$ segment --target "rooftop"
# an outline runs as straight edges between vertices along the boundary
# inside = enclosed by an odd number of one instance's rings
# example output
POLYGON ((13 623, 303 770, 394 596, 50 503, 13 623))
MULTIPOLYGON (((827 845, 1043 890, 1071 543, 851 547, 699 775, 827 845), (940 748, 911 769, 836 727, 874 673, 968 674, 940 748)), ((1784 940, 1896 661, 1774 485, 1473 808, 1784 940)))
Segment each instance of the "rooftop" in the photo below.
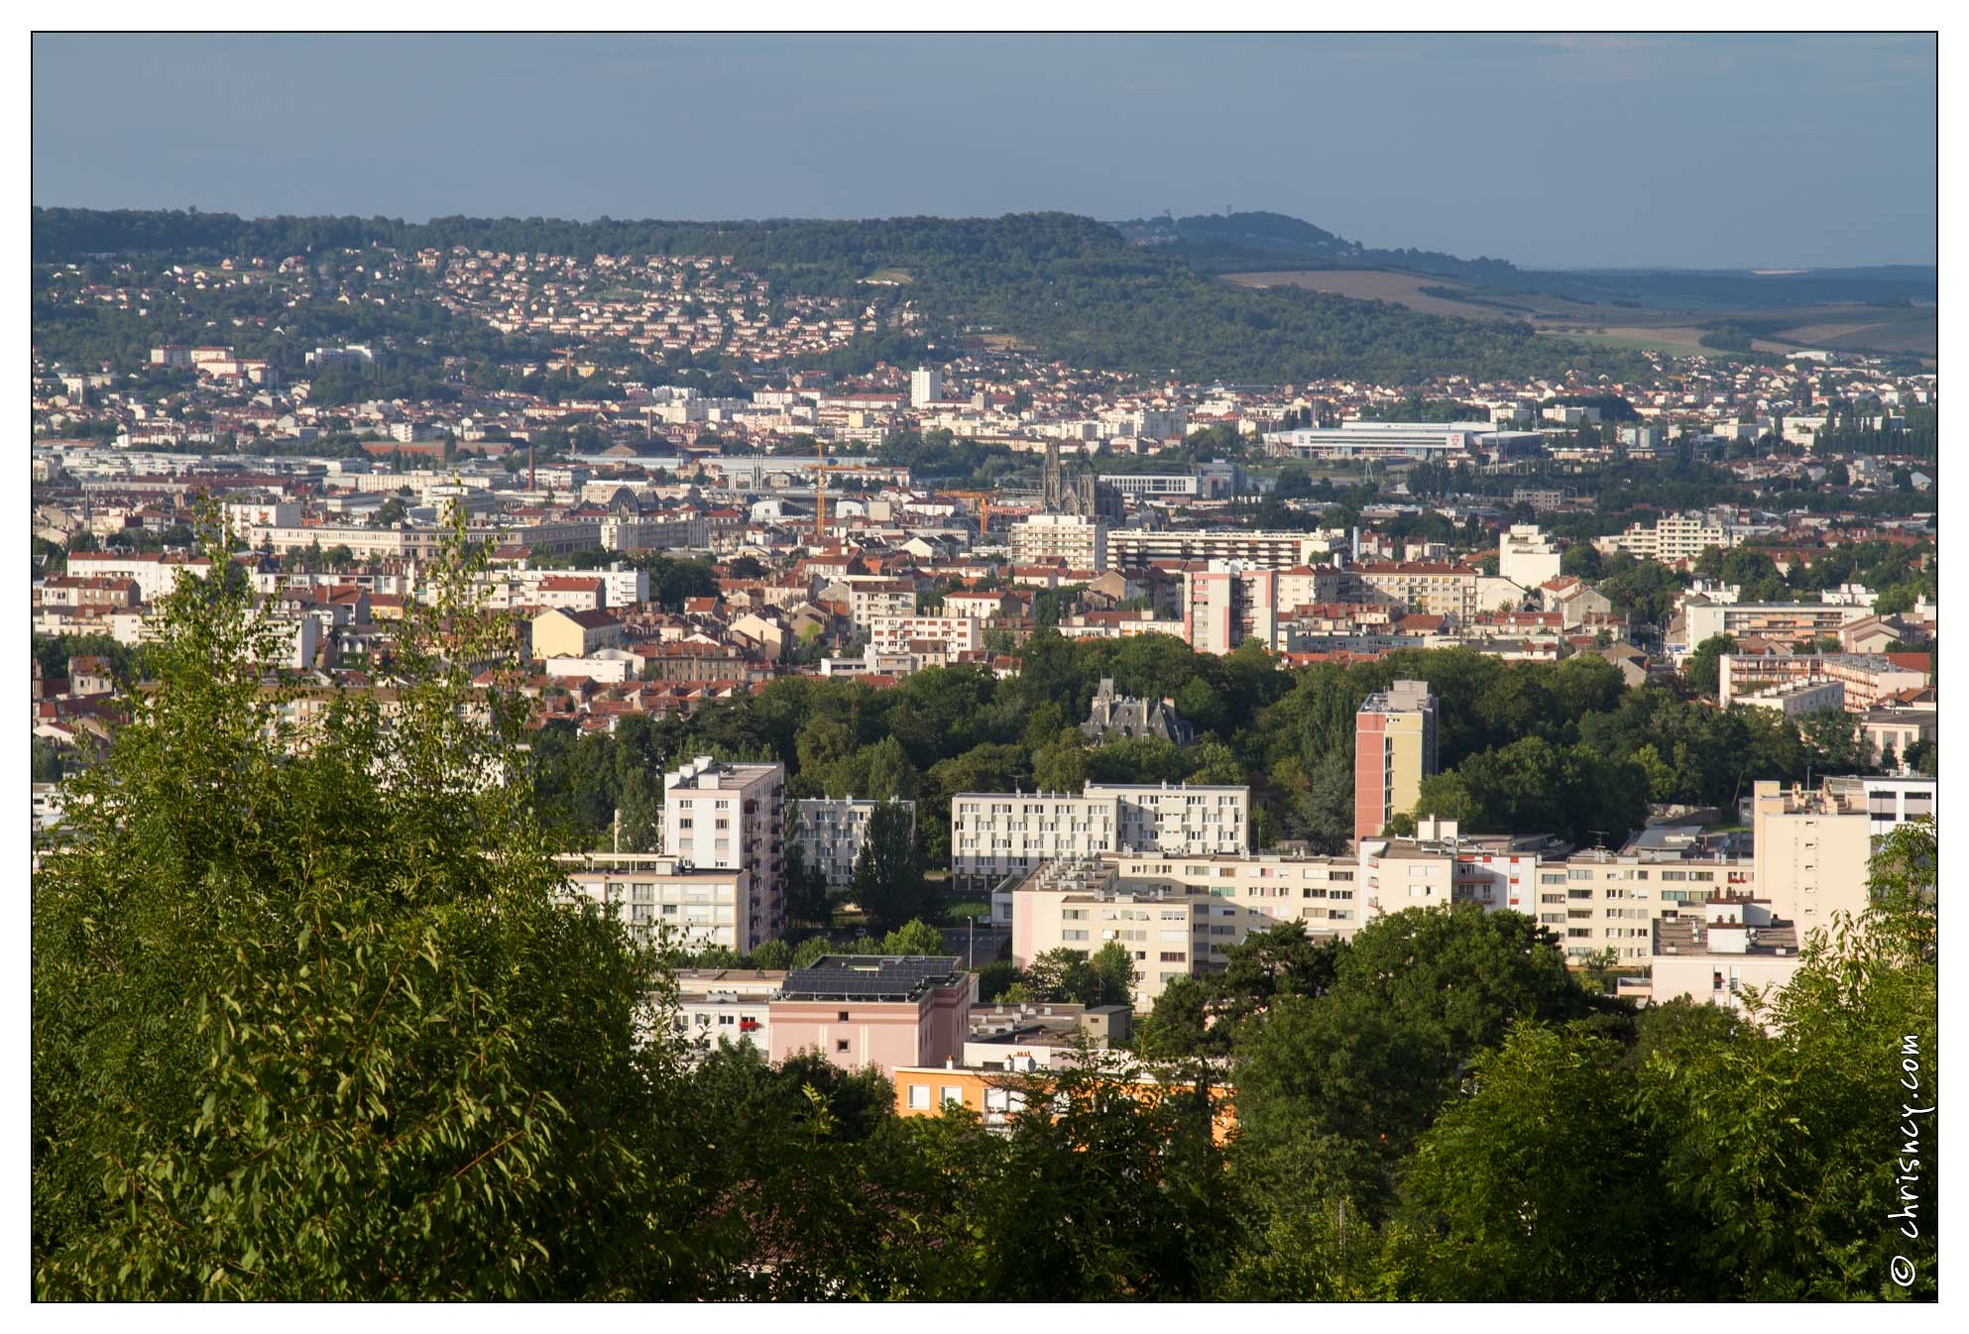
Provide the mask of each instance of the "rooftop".
POLYGON ((808 967, 788 973, 780 993, 785 1000, 914 1001, 933 988, 957 984, 964 974, 957 956, 913 956, 826 955, 808 967))

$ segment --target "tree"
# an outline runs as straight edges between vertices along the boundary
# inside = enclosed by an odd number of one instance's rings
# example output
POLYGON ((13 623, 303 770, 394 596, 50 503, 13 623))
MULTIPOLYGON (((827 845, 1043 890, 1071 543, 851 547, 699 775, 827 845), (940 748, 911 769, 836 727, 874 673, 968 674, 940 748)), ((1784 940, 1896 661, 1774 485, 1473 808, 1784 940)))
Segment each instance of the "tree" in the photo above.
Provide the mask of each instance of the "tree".
POLYGON ((923 912, 925 896, 910 809, 898 803, 886 802, 877 806, 867 822, 863 843, 855 861, 852 888, 855 900, 875 925, 900 924, 923 912))
POLYGON ((887 933, 881 944, 881 952, 890 955, 918 955, 937 956, 947 953, 944 934, 918 917, 887 933))
POLYGON ((45 1297, 340 1299, 386 1296, 535 1298, 664 1291, 677 1280, 679 1191, 662 1165, 664 1129, 650 1092, 675 1077, 649 998, 664 982, 655 960, 614 919, 560 900, 561 873, 510 749, 520 715, 508 695, 475 691, 466 664, 510 641, 468 603, 472 565, 455 544, 438 573, 438 605, 413 610, 400 648, 405 677, 388 727, 371 702, 337 700, 308 747, 262 705, 258 656, 272 638, 209 515, 202 531, 220 577, 184 581, 161 605, 160 638, 148 649, 156 681, 100 766, 74 779, 65 845, 47 854, 33 895, 33 1244, 36 1293, 45 1297))
POLYGON ((1684 665, 1684 675, 1694 689, 1713 699, 1717 697, 1720 689, 1720 656, 1737 653, 1738 645, 1733 635, 1717 634, 1704 639, 1691 653, 1684 665))
POLYGON ((1385 1252, 1386 1279, 1400 1296, 1423 1299, 1537 1301, 1561 1292, 1589 1300, 1720 1296, 1703 1275, 1676 1264, 1683 1234, 1695 1221, 1667 1201, 1658 1172, 1667 1146, 1657 1131, 1633 1123, 1636 1075, 1618 1042, 1522 1022, 1513 1027, 1500 1050, 1480 1058, 1473 1073, 1474 1094, 1453 1101, 1419 1141, 1403 1172, 1404 1200, 1385 1252))

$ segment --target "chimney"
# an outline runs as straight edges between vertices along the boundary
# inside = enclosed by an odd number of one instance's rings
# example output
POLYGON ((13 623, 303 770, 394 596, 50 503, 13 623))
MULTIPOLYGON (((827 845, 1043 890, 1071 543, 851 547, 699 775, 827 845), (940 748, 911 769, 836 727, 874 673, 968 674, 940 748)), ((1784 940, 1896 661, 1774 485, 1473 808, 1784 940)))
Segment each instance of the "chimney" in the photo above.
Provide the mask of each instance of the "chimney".
POLYGON ((945 1066, 946 1070, 954 1070, 954 1057, 946 1057, 946 1062, 945 1066))

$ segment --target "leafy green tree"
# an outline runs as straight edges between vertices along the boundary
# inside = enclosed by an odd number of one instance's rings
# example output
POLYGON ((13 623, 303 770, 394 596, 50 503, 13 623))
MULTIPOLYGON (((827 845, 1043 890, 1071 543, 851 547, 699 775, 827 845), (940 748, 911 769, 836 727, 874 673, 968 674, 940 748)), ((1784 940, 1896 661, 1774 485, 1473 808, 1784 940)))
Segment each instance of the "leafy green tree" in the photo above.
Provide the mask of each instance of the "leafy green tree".
POLYGON ((856 902, 876 925, 901 924, 922 913, 926 899, 910 811, 896 802, 878 805, 868 820, 864 840, 855 862, 852 891, 856 902))
POLYGON ((1619 1042, 1520 1022, 1497 1051, 1478 1058, 1473 1074, 1474 1093, 1449 1103, 1403 1168, 1403 1201, 1386 1245, 1384 1282, 1399 1296, 1439 1300, 1546 1300, 1559 1293, 1589 1301, 1720 1297, 1704 1275, 1677 1265, 1681 1236, 1695 1222, 1667 1200, 1658 1171, 1668 1148, 1657 1132, 1634 1124, 1637 1078, 1619 1042))
POLYGON ((1712 699, 1717 697, 1720 687, 1720 656, 1737 653, 1738 645, 1734 637, 1726 634, 1709 636, 1693 650, 1684 665, 1684 674, 1692 688, 1712 699))
MULTIPOLYGON (((415 612, 399 649, 404 676, 388 726, 368 701, 337 700, 309 746, 265 710, 258 659, 270 635, 238 573, 184 581, 161 605, 160 636, 149 652, 158 687, 141 698, 104 764, 75 778, 67 844, 49 854, 36 881, 33 914, 33 1265, 42 1297, 340 1299, 389 1296, 561 1298, 691 1290, 676 1234, 690 1191, 664 1169, 666 1132, 651 1093, 676 1078, 650 1002, 664 976, 615 920, 560 900, 561 873, 510 750, 519 716, 511 695, 474 690, 470 671, 510 639, 470 604, 471 560, 456 549, 438 571, 438 604, 415 612)), ((210 521, 207 550, 226 568, 210 521)))
POLYGON ((887 933, 881 944, 881 952, 890 955, 942 955, 947 953, 945 939, 941 931, 918 918, 911 920, 900 927, 887 933))

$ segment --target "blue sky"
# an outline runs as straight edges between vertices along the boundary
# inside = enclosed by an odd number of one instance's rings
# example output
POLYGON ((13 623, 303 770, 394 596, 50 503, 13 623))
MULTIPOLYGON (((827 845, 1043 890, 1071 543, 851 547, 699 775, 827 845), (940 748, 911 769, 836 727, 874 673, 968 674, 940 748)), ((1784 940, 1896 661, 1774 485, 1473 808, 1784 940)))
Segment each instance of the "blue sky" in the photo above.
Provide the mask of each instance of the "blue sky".
POLYGON ((1369 245, 1421 247, 1547 266, 1799 267, 1936 261, 1936 55, 1932 37, 1611 37, 1209 36, 969 37, 37 36, 34 41, 34 203, 52 205, 427 217, 445 214, 694 219, 974 215, 1054 208, 1108 219, 1257 208, 1292 214, 1369 245))

